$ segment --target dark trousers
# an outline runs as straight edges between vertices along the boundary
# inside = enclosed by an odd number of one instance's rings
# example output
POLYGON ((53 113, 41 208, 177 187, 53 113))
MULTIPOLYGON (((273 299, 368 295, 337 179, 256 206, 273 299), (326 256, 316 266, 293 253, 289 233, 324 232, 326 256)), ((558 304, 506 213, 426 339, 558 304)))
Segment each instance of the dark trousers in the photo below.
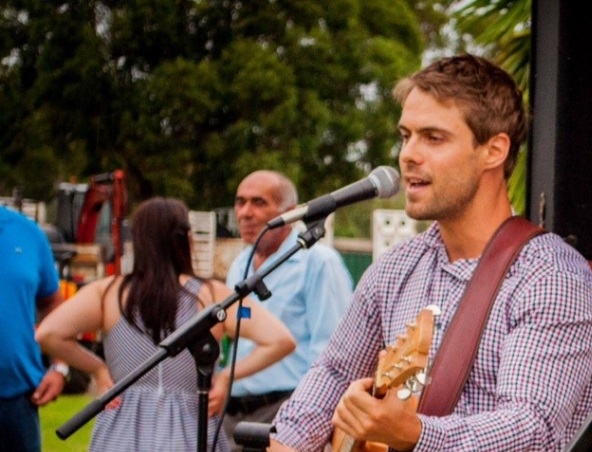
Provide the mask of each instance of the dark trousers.
POLYGON ((41 441, 40 424, 37 405, 36 407, 30 400, 30 394, 26 394, 15 397, 0 399, 0 452, 41 452, 41 441))

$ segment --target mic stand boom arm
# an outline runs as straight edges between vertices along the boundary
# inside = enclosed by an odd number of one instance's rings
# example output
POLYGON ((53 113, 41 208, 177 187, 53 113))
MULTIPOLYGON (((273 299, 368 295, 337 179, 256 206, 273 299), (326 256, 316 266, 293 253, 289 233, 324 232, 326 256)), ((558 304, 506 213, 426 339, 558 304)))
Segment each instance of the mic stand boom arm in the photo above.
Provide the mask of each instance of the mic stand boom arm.
POLYGON ((212 327, 226 319, 226 309, 255 290, 260 290, 263 286, 263 278, 272 272, 290 257, 302 248, 309 248, 326 234, 323 224, 324 220, 313 223, 305 232, 300 234, 297 243, 262 272, 256 273, 236 285, 234 293, 219 303, 211 305, 197 314, 158 344, 160 348, 155 354, 117 383, 103 395, 92 401, 56 430, 57 436, 63 440, 70 436, 104 409, 107 404, 167 357, 174 357, 184 349, 200 341, 206 341, 212 327))

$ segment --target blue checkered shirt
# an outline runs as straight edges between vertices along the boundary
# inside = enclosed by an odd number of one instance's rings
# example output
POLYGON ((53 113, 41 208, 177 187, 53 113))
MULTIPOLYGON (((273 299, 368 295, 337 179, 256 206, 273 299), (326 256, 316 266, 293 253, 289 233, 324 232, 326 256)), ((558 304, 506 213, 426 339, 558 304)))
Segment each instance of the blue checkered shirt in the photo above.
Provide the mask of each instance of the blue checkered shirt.
MULTIPOLYGON (((526 245, 509 271, 493 306, 470 376, 455 410, 451 415, 440 417, 419 416, 424 427, 414 451, 562 451, 592 411, 592 273, 585 259, 555 234, 549 233, 534 238, 526 245)), ((415 319, 420 310, 430 304, 439 305, 442 311, 435 329, 430 354, 434 356, 466 286, 477 264, 478 259, 449 261, 436 222, 427 231, 406 243, 392 248, 367 270, 359 284, 352 304, 324 352, 299 385, 291 400, 283 405, 274 422, 278 433, 273 435, 275 439, 302 452, 319 451, 329 441, 332 430, 331 417, 341 396, 352 380, 373 375, 379 350, 396 342, 396 337, 405 331, 405 325, 415 319)))

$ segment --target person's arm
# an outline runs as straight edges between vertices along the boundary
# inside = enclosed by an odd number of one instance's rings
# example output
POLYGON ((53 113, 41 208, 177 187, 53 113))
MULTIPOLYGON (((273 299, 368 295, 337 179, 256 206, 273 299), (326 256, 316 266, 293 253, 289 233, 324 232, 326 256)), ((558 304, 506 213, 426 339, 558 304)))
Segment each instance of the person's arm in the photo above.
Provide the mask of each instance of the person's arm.
POLYGON ((440 417, 416 415, 390 394, 378 401, 365 393, 366 386, 359 381, 352 384, 340 402, 333 420, 334 424, 357 438, 385 443, 399 450, 431 451, 482 450, 494 451, 517 450, 556 450, 566 443, 565 432, 576 409, 590 409, 578 404, 585 400, 592 376, 592 344, 582 338, 592 337, 592 296, 589 274, 586 278, 568 271, 544 271, 535 266, 541 273, 525 279, 531 283, 520 292, 514 292, 512 300, 504 312, 509 312, 508 320, 501 320, 492 314, 498 329, 487 328, 482 341, 497 359, 482 356, 476 361, 474 372, 495 376, 490 388, 483 384, 483 376, 475 377, 482 387, 476 388, 469 382, 457 410, 451 415, 440 417), (479 391, 491 391, 491 409, 484 409, 483 396, 479 396, 479 391), (565 381, 569 381, 569 391, 565 390, 565 381))
MULTIPOLYGON (((38 406, 42 406, 56 399, 62 392, 65 386, 67 375, 69 371, 65 362, 50 356, 52 364, 47 370, 41 381, 31 396, 32 403, 38 406)), ((38 298, 36 302, 38 317, 41 320, 62 303, 63 299, 61 292, 58 290, 47 296, 38 298)))
MULTIPOLYGON (((250 317, 241 319, 240 335, 254 342, 256 346, 252 353, 236 363, 235 370, 235 378, 240 379, 253 374, 273 364, 294 351, 296 343, 288 328, 276 317, 258 303, 247 296, 242 303, 243 308, 250 309, 250 317)), ((236 326, 238 303, 236 303, 229 308, 225 326, 226 332, 233 340, 236 326)), ((227 297, 231 292, 225 285, 222 291, 227 297)))
MULTIPOLYGON (((276 317, 258 303, 247 297, 243 299, 242 307, 250 310, 250 317, 241 319, 240 336, 252 340, 256 345, 251 354, 236 362, 234 374, 235 379, 247 377, 273 364, 289 354, 295 349, 296 343, 288 328, 276 317)), ((209 414, 214 414, 220 411, 230 383, 230 367, 226 367, 216 374, 210 395, 209 414)), ((227 315, 224 325, 225 334, 234 339, 236 329, 238 302, 227 308, 227 315)), ((232 293, 230 289, 222 283, 213 282, 215 300, 221 300, 227 297, 232 293)))
MULTIPOLYGON (((421 438, 417 448, 418 452, 438 450, 485 450, 494 451, 517 450, 555 450, 563 444, 566 429, 576 409, 590 409, 580 404, 585 398, 592 376, 592 343, 584 338, 592 337, 592 288, 590 276, 560 270, 556 267, 546 268, 539 264, 523 279, 532 282, 522 293, 513 294, 514 300, 510 310, 509 328, 496 352, 499 360, 495 375, 493 410, 484 410, 469 416, 458 413, 440 418, 420 415, 423 426, 421 438)), ((477 362, 476 367, 482 372, 487 363, 477 362)), ((496 334, 489 328, 485 334, 496 334)), ((472 406, 460 410, 480 408, 472 406)), ((489 341, 485 336, 482 341, 489 341)))
POLYGON ((277 432, 271 434, 271 450, 278 451, 299 450, 321 450, 330 440, 333 428, 332 419, 337 404, 351 382, 362 377, 372 375, 376 367, 378 354, 383 345, 382 340, 380 311, 374 303, 374 292, 377 286, 371 283, 370 278, 366 278, 366 282, 362 280, 355 296, 322 354, 303 377, 291 397, 280 409, 273 422, 277 432))
POLYGON ((332 420, 334 425, 352 438, 362 438, 368 442, 386 444, 398 451, 412 451, 421 436, 422 424, 417 414, 417 395, 405 400, 399 400, 396 389, 389 390, 383 398, 376 398, 370 394, 373 383, 373 378, 366 378, 352 382, 340 401, 336 409, 332 420))
POLYGON ((70 298, 46 315, 39 325, 36 332, 36 339, 40 344, 43 351, 56 359, 61 360, 78 369, 94 376, 101 391, 112 384, 106 364, 101 358, 88 349, 84 347, 77 341, 77 337, 84 332, 101 330, 103 323, 103 314, 101 304, 101 296, 111 278, 86 284, 70 298))

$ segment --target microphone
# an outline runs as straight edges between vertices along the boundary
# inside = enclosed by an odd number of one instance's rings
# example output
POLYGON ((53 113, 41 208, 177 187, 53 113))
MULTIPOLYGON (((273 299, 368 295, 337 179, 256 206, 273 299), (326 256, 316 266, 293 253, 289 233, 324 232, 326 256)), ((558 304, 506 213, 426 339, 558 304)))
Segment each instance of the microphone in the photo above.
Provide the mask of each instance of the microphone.
POLYGON ((368 177, 339 189, 329 194, 321 196, 276 217, 267 223, 268 229, 273 229, 300 220, 308 223, 314 221, 322 219, 340 207, 346 206, 354 203, 376 197, 383 198, 388 198, 394 196, 397 192, 399 188, 399 175, 394 168, 386 166, 381 166, 376 168, 370 173, 368 177))

